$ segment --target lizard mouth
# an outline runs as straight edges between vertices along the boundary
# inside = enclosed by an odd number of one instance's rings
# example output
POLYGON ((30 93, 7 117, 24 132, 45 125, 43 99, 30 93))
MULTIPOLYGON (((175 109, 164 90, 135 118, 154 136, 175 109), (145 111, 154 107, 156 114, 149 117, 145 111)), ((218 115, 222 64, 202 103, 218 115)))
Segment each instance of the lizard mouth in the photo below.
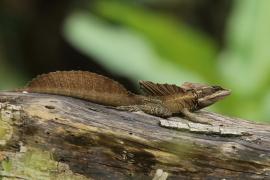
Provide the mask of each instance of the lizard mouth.
POLYGON ((227 96, 231 94, 231 90, 225 89, 221 89, 223 90, 219 90, 209 95, 202 97, 198 99, 198 104, 200 108, 201 108, 211 105, 227 96))
POLYGON ((231 94, 231 90, 224 89, 220 91, 218 91, 209 97, 211 99, 216 99, 217 97, 218 100, 222 99, 227 96, 231 94))

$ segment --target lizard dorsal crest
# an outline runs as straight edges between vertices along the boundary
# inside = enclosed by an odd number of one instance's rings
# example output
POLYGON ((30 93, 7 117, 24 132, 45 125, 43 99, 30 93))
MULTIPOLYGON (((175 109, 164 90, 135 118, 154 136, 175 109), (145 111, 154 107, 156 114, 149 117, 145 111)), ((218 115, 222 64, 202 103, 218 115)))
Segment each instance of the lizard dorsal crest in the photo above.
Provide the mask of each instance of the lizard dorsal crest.
MULTIPOLYGON (((83 71, 57 71, 55 72, 51 72, 47 74, 43 74, 38 76, 28 83, 26 87, 29 91, 33 90, 52 91, 57 94, 71 92, 73 91, 77 93, 81 93, 82 91, 89 92, 89 91, 102 92, 118 94, 130 94, 122 85, 115 81, 104 76, 96 74, 91 72, 83 71)), ((63 95, 69 95, 68 93, 63 95)))
POLYGON ((205 87, 209 87, 210 86, 203 84, 199 83, 195 83, 185 82, 181 85, 181 89, 182 88, 186 90, 188 90, 195 89, 193 90, 200 89, 201 89, 205 87))
POLYGON ((163 84, 155 83, 148 81, 139 81, 140 87, 147 95, 156 96, 163 96, 177 94, 182 94, 186 92, 185 89, 182 88, 178 86, 170 84, 163 84))

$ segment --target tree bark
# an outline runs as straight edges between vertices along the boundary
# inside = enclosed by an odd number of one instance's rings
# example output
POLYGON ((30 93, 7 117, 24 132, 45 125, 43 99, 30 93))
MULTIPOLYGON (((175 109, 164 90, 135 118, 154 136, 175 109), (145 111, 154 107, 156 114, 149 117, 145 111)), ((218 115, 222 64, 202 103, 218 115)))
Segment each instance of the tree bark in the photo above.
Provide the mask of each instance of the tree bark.
POLYGON ((213 120, 213 125, 193 123, 179 117, 164 119, 145 114, 141 112, 132 113, 123 111, 119 111, 112 108, 73 98, 53 95, 26 93, 0 92, 0 177, 4 178, 25 179, 152 179, 157 169, 161 169, 168 173, 168 179, 270 179, 270 126, 235 118, 231 118, 205 111, 198 112, 197 115, 213 120))

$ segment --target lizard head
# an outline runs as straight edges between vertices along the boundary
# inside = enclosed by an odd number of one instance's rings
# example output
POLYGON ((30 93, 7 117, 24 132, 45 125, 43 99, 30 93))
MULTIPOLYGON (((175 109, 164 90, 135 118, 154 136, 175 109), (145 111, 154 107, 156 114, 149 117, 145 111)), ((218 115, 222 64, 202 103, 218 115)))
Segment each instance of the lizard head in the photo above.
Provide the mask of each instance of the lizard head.
POLYGON ((211 86, 203 84, 193 83, 184 83, 182 86, 183 88, 192 90, 197 94, 198 98, 197 102, 198 104, 198 109, 202 109, 203 108, 211 105, 227 96, 231 94, 231 91, 227 89, 225 89, 219 86, 211 86))
POLYGON ((231 91, 227 89, 225 89, 219 86, 208 86, 210 87, 205 87, 201 89, 198 89, 196 93, 198 94, 198 105, 200 109, 211 105, 229 95, 230 95, 231 91))

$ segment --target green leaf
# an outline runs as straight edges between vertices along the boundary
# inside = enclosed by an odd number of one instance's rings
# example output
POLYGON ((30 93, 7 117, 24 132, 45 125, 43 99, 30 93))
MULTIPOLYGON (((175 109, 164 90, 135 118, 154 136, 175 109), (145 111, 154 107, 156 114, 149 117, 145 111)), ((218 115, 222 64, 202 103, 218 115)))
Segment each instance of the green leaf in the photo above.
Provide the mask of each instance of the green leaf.
POLYGON ((178 67, 180 67, 199 75, 209 80, 216 81, 219 73, 215 69, 217 50, 215 43, 211 39, 199 31, 196 31, 179 21, 174 20, 172 17, 143 8, 139 6, 132 6, 126 3, 121 2, 121 3, 113 1, 98 1, 96 5, 93 9, 100 15, 105 18, 114 22, 119 23, 139 33, 151 43, 157 53, 167 60, 173 63, 178 67), (209 70, 210 66, 212 70, 209 70))
POLYGON ((233 89, 234 99, 231 98, 231 103, 234 107, 233 111, 244 118, 251 119, 258 119, 265 120, 270 118, 267 115, 269 110, 265 109, 264 105, 269 104, 263 100, 266 99, 270 86, 270 53, 269 49, 270 45, 270 38, 269 34, 270 30, 270 1, 266 0, 257 1, 249 0, 240 0, 235 2, 235 6, 230 19, 227 37, 228 37, 227 43, 227 47, 221 57, 220 69, 224 76, 224 78, 232 89, 233 89))
POLYGON ((178 83, 182 81, 202 81, 199 77, 183 68, 177 67, 171 62, 159 56, 151 47, 151 43, 143 38, 140 34, 128 29, 125 29, 121 27, 116 27, 104 22, 100 19, 88 13, 74 12, 66 21, 64 28, 64 34, 67 39, 72 45, 91 57, 95 57, 103 65, 107 68, 119 74, 126 75, 135 80, 142 79, 146 79, 159 82, 178 83))

